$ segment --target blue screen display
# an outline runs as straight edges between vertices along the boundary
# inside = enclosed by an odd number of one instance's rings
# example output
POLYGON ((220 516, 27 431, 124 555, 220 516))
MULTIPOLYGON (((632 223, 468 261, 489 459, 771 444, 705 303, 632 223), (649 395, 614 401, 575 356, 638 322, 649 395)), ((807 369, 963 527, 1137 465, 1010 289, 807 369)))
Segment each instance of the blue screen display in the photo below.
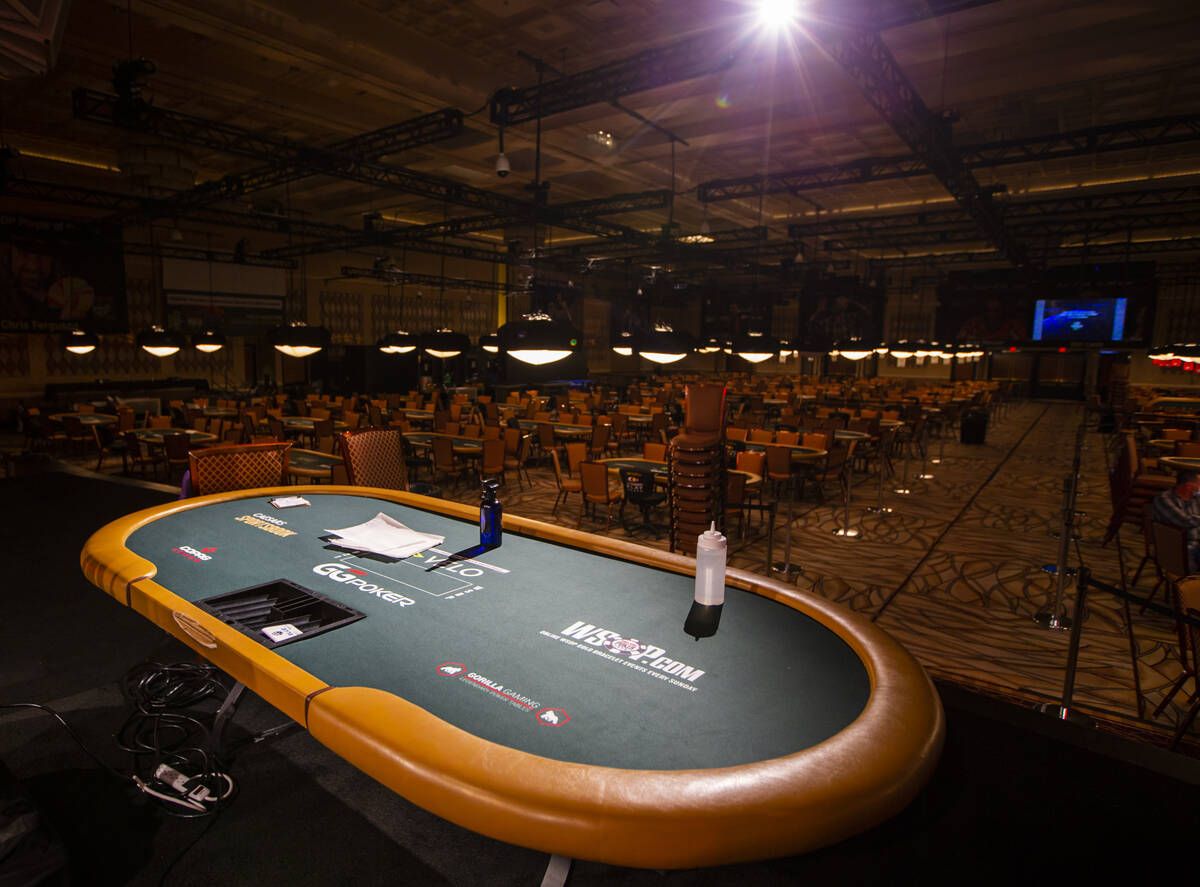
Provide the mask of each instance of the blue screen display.
POLYGON ((1032 340, 1039 341, 1115 342, 1123 338, 1127 301, 1124 297, 1115 299, 1067 300, 1036 300, 1032 340))

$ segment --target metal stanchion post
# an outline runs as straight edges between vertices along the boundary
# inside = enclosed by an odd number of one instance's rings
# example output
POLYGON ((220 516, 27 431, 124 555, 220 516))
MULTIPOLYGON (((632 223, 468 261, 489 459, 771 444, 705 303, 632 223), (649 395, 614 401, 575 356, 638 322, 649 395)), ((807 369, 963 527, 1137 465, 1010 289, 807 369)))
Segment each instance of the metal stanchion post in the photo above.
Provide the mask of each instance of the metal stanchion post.
POLYGON ((928 420, 922 424, 922 429, 921 434, 917 443, 920 449, 922 456, 922 461, 921 470, 917 477, 923 480, 931 479, 935 476, 927 471, 928 427, 928 420))
POLYGON ((1037 706, 1038 710, 1056 718, 1092 727, 1096 724, 1093 719, 1072 709, 1073 693, 1081 635, 1081 628, 1090 572, 1086 567, 1081 567, 1078 576, 1074 616, 1069 645, 1061 704, 1044 703, 1037 706))
POLYGON ((1052 630, 1065 630, 1071 628, 1071 621, 1065 614, 1063 599, 1066 577, 1074 572, 1067 564, 1075 517, 1075 506, 1080 468, 1081 453, 1085 426, 1082 422, 1076 436, 1072 471, 1064 478, 1063 487, 1062 522, 1057 560, 1055 564, 1043 566, 1043 570, 1055 576, 1055 595, 1051 609, 1042 611, 1034 616, 1035 623, 1044 628, 1052 630))
POLYGON ((842 472, 844 515, 844 521, 841 527, 836 528, 833 532, 834 535, 843 538, 861 538, 861 531, 850 526, 850 505, 852 493, 852 449, 847 455, 842 472))
POLYGON ((794 482, 790 482, 787 509, 785 549, 782 561, 771 564, 771 572, 781 575, 785 579, 789 581, 800 575, 803 571, 801 566, 794 564, 790 562, 793 511, 793 504, 795 496, 795 487, 794 482))
POLYGON ((912 439, 911 437, 905 449, 903 476, 900 486, 893 489, 893 493, 900 495, 911 495, 911 490, 908 485, 909 463, 911 452, 911 447, 912 439))
MULTIPOLYGON (((882 437, 879 444, 878 456, 879 460, 878 470, 877 503, 866 508, 867 512, 880 514, 891 513, 893 508, 883 504, 883 496, 884 474, 885 465, 891 465, 882 437)), ((890 445, 894 437, 894 432, 892 437, 888 438, 887 444, 890 445)))

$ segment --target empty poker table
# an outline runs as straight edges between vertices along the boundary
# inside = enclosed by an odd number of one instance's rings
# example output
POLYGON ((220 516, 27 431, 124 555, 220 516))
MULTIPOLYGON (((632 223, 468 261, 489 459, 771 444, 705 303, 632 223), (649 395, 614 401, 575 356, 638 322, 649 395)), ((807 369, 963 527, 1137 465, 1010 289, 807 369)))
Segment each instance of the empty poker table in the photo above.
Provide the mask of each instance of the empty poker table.
POLYGON ((138 429, 134 432, 138 438, 152 445, 162 445, 166 435, 182 433, 188 435, 190 444, 210 443, 218 439, 217 435, 192 429, 172 428, 149 428, 147 429, 138 429))
POLYGON ((478 509, 412 494, 344 486, 288 486, 185 499, 131 514, 96 531, 80 553, 83 572, 93 584, 166 630, 305 727, 318 741, 402 796, 446 819, 495 838, 559 855, 650 869, 707 866, 801 853, 860 832, 900 812, 930 777, 945 734, 941 703, 927 675, 907 652, 869 620, 797 588, 740 570, 727 570, 725 607, 717 633, 697 643, 682 630, 693 600, 695 560, 506 514, 501 547, 479 551, 478 509), (445 543, 401 561, 338 548, 328 530, 361 524, 381 512, 417 531, 445 536, 445 543), (273 588, 285 597, 311 595, 313 624, 270 611, 260 619, 221 614, 232 591, 268 596, 273 588), (301 494, 311 505, 277 510, 271 498, 301 494))
POLYGON ((1159 465, 1174 471, 1188 470, 1195 471, 1200 471, 1200 457, 1165 456, 1159 459, 1159 465))
POLYGON ((97 413, 86 413, 69 412, 65 413, 58 413, 49 415, 50 420, 61 422, 64 417, 72 417, 77 419, 85 426, 99 425, 103 426, 117 422, 117 417, 112 415, 97 413))
MULTIPOLYGON (((669 479, 669 465, 666 461, 627 457, 611 457, 597 460, 607 465, 610 472, 619 473, 622 468, 637 471, 648 471, 653 474, 656 482, 667 484, 669 479)), ((751 484, 761 481, 761 476, 756 473, 734 469, 728 469, 729 473, 743 474, 751 484)))
POLYGON ((289 459, 288 471, 292 476, 313 479, 330 479, 333 466, 342 464, 343 460, 341 456, 314 450, 293 447, 288 453, 289 459))
POLYGON ((462 436, 447 435, 438 433, 426 432, 406 432, 403 437, 414 447, 423 449, 432 447, 432 440, 436 437, 450 437, 454 452, 459 455, 482 456, 483 443, 482 439, 462 436))
MULTIPOLYGON (((575 439, 590 437, 593 432, 593 426, 589 425, 557 422, 551 422, 556 437, 575 439)), ((522 430, 535 431, 541 422, 536 420, 528 419, 518 419, 517 424, 522 430)))
MULTIPOLYGON (((792 462, 801 462, 818 460, 828 455, 827 450, 810 447, 798 446, 790 446, 792 462)), ((760 451, 765 452, 766 444, 755 442, 745 442, 744 449, 751 451, 760 451)))

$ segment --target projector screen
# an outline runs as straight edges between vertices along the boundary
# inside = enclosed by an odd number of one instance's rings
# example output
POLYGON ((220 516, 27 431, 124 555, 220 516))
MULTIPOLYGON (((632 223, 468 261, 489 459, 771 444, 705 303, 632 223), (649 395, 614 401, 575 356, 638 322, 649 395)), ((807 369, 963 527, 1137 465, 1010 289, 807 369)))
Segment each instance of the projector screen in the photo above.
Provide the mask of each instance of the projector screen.
POLYGON ((1127 305, 1127 298, 1091 299, 1040 299, 1035 302, 1032 337, 1034 341, 1119 342, 1123 339, 1127 305))

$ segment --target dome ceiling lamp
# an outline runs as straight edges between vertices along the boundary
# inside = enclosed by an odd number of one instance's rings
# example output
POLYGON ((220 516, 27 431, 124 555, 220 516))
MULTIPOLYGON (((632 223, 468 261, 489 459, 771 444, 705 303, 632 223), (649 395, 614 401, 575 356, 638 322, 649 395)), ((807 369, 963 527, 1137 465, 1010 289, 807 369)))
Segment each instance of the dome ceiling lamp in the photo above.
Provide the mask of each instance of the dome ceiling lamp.
POLYGON ((144 351, 156 357, 165 358, 173 355, 181 350, 185 343, 183 337, 177 332, 164 329, 161 325, 154 324, 148 330, 144 330, 136 336, 136 344, 144 351))
MULTIPOLYGON (((386 334, 376 344, 381 353, 391 355, 399 355, 411 353, 418 347, 418 338, 401 327, 386 334)), ((401 277, 400 292, 400 308, 401 326, 403 326, 404 286, 404 277, 401 277)), ((386 289, 388 303, 391 303, 391 286, 389 283, 386 289)), ((402 262, 406 261, 402 257, 402 262)))
POLYGON ((430 333, 423 334, 419 338, 421 350, 430 356, 444 360, 454 358, 470 348, 470 338, 464 333, 455 332, 446 322, 446 297, 445 293, 446 271, 446 237, 448 214, 448 205, 444 202, 443 213, 442 251, 440 263, 440 277, 439 296, 442 318, 442 326, 430 333))
MULTIPOLYGON (((202 332, 192 337, 192 344, 195 349, 203 353, 210 354, 218 352, 227 345, 227 338, 217 327, 217 313, 215 305, 213 280, 212 237, 210 232, 208 236, 208 270, 209 296, 208 317, 202 332)), ((178 227, 172 229, 172 236, 179 233, 178 227)))
POLYGON ((62 345, 70 353, 81 356, 91 353, 98 347, 99 339, 95 333, 81 329, 75 329, 63 335, 62 345))
POLYGON ((499 336, 495 333, 489 333, 480 337, 479 344, 482 350, 490 354, 498 354, 500 349, 499 342, 499 336))
POLYGON ((732 351, 740 358, 754 364, 760 363, 776 355, 780 347, 779 341, 774 337, 755 331, 751 331, 735 338, 732 344, 732 351))
POLYGON ((328 330, 322 327, 308 326, 304 321, 293 321, 285 325, 276 327, 269 331, 267 337, 269 344, 281 353, 289 357, 300 358, 312 356, 328 346, 330 337, 328 330))
POLYGON ((670 324, 660 321, 655 323, 652 330, 643 336, 637 347, 637 351, 644 358, 659 365, 674 363, 686 357, 691 348, 689 337, 683 333, 676 332, 670 324))
POLYGON ((499 347, 516 360, 532 365, 543 365, 563 360, 576 351, 579 345, 580 333, 569 321, 555 320, 545 313, 538 311, 523 316, 520 320, 511 321, 501 326, 498 332, 499 347))

